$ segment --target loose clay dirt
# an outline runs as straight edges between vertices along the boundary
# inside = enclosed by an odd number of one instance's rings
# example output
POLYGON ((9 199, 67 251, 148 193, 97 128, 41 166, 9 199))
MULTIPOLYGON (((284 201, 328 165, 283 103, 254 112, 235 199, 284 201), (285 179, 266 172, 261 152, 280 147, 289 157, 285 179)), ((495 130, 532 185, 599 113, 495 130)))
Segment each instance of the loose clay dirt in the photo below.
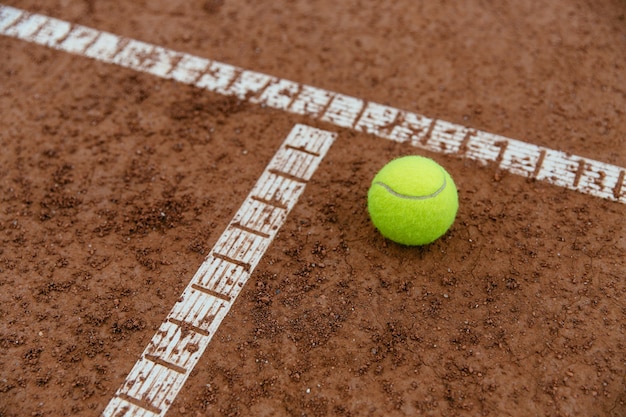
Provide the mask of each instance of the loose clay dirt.
MULTIPOLYGON (((97 416, 102 411, 293 125, 304 122, 340 135, 171 408, 168 416, 343 416, 460 415, 511 416, 626 416, 626 242, 624 205, 518 177, 456 157, 439 155, 116 67, 3 37, 0 45, 0 416, 97 416), (425 248, 406 248, 383 239, 369 222, 365 198, 372 176, 392 157, 416 153, 435 158, 456 178, 461 204, 455 226, 441 239, 425 248)), ((468 2, 376 1, 122 1, 22 0, 6 4, 197 55, 626 167, 624 110, 626 106, 626 5, 618 0, 468 2)))

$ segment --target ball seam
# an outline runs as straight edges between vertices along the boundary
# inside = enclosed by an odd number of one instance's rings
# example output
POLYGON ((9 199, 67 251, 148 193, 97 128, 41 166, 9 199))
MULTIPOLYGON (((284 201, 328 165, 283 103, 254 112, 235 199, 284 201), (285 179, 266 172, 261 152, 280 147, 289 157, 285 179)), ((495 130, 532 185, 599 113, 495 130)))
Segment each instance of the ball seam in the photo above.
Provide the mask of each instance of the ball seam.
POLYGON ((372 185, 377 185, 381 186, 387 190, 388 192, 397 197, 400 198, 412 200, 424 200, 436 197, 438 195, 446 189, 447 182, 445 174, 443 177, 443 183, 441 187, 437 190, 429 195, 421 196, 414 196, 402 194, 394 190, 388 185, 382 182, 378 181, 372 185))

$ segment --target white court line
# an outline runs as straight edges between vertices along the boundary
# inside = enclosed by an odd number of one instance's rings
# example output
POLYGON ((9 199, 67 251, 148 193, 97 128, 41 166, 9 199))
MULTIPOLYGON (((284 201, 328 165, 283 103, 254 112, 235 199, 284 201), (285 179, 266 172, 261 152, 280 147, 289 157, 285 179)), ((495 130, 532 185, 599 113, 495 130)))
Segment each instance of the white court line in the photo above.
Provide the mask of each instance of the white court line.
POLYGON ((103 416, 116 416, 151 417, 162 416, 166 413, 256 266, 271 243, 323 158, 336 138, 336 134, 303 125, 296 125, 285 140, 230 223, 188 285, 117 392, 103 412, 103 416))
MULTIPOLYGON (((195 56, 14 8, 0 5, 0 34, 140 71, 273 108, 318 119, 344 128, 349 128, 430 151, 467 157, 512 173, 621 203, 626 203, 626 181, 624 168, 473 129, 394 108, 195 56)), ((279 229, 304 187, 335 138, 334 134, 299 125, 291 133, 193 278, 104 412, 104 416, 161 416, 166 413, 250 275, 279 229), (293 150, 304 146, 305 152, 293 150), (277 175, 283 169, 287 175, 277 175)))
POLYGON ((518 175, 535 179, 590 195, 626 204, 626 169, 621 167, 477 130, 337 93, 175 51, 158 46, 13 8, 0 5, 0 34, 46 46, 174 80, 225 95, 231 95, 254 103, 317 119, 345 128, 350 128, 386 139, 402 142, 433 152, 457 155, 495 166, 499 169, 518 175))

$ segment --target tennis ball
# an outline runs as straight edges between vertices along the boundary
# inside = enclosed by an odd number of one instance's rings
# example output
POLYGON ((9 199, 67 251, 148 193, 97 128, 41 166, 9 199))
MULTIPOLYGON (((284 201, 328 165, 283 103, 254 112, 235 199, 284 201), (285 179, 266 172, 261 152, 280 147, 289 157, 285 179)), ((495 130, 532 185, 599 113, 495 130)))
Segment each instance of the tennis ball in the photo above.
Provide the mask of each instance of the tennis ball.
POLYGON ((446 170, 430 158, 413 155, 398 158, 391 161, 380 170, 374 178, 368 193, 368 211, 375 227, 386 237, 395 242, 409 246, 429 244, 443 235, 453 224, 458 208, 458 195, 454 181, 446 170))

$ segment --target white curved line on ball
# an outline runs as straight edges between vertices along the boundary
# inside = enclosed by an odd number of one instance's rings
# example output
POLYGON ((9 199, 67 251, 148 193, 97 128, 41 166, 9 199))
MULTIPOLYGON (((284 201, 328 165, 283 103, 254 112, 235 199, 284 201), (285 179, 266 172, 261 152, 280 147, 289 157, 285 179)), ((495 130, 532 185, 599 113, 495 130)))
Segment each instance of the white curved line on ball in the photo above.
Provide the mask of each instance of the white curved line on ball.
POLYGON ((414 200, 424 200, 436 197, 438 195, 446 188, 447 182, 445 174, 443 178, 443 183, 441 187, 437 190, 431 194, 423 196, 414 196, 402 194, 394 190, 388 185, 382 182, 377 181, 373 185, 378 185, 383 187, 390 193, 395 196, 400 198, 414 200))

